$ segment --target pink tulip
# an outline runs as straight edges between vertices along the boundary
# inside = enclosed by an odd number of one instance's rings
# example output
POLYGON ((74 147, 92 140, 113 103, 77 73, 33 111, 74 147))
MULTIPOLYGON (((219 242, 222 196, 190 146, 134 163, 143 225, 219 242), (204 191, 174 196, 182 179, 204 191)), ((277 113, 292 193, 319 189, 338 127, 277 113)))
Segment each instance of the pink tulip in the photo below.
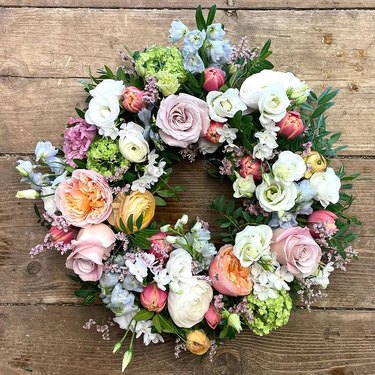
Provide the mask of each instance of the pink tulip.
POLYGON ((332 212, 327 210, 317 210, 312 213, 308 218, 308 225, 310 232, 313 237, 320 237, 321 235, 317 227, 320 226, 324 227, 324 233, 331 235, 337 232, 338 230, 335 223, 335 219, 338 217, 332 212))
POLYGON ((151 243, 150 250, 149 248, 148 252, 154 254, 156 259, 165 260, 169 257, 169 253, 172 249, 172 245, 165 241, 167 235, 163 232, 159 232, 149 238, 149 240, 151 243))
POLYGON ((204 316, 206 320, 208 325, 213 329, 215 329, 222 319, 221 315, 219 314, 215 308, 212 303, 211 303, 208 310, 205 314, 204 316))
POLYGON ((262 180, 262 165, 260 160, 256 159, 254 159, 251 155, 247 155, 242 158, 240 164, 240 173, 241 177, 246 178, 247 176, 252 175, 254 179, 258 181, 262 180))
POLYGON ((213 67, 212 67, 205 69, 204 73, 205 79, 203 87, 207 92, 212 91, 216 91, 220 89, 223 85, 225 82, 225 77, 224 73, 221 69, 213 67))
POLYGON ((304 125, 301 119, 300 113, 293 111, 289 111, 286 115, 281 121, 277 123, 277 125, 280 129, 279 133, 277 134, 285 137, 290 140, 290 139, 294 139, 296 138, 303 133, 304 129, 304 125))
POLYGON ((222 247, 211 263, 209 270, 209 276, 214 280, 212 284, 213 288, 217 290, 220 293, 230 296, 242 296, 250 294, 253 285, 250 274, 250 267, 243 267, 237 257, 233 253, 233 245, 226 244, 222 247))
POLYGON ((129 112, 136 113, 138 112, 146 106, 146 104, 143 100, 144 92, 133 86, 129 86, 125 89, 124 94, 123 107, 129 112))
POLYGON ((166 306, 168 294, 167 291, 164 291, 157 287, 156 283, 151 283, 145 287, 140 295, 140 299, 141 303, 144 307, 150 311, 154 311, 160 313, 164 308, 166 306))
POLYGON ((51 226, 49 232, 51 235, 53 241, 56 242, 64 242, 62 243, 67 244, 69 243, 76 238, 79 230, 79 228, 73 227, 69 227, 68 231, 64 231, 63 229, 59 229, 59 228, 55 226, 51 226))
POLYGON ((103 258, 109 254, 113 248, 115 241, 115 235, 111 228, 104 224, 97 224, 80 230, 78 234, 77 239, 74 244, 75 245, 74 250, 69 256, 66 261, 66 267, 73 270, 83 281, 98 281, 102 275, 104 269, 103 258))
POLYGON ((219 140, 220 136, 217 132, 217 129, 222 128, 224 125, 224 123, 222 123, 211 120, 210 123, 210 125, 205 135, 205 139, 209 142, 215 144, 219 143, 219 140))

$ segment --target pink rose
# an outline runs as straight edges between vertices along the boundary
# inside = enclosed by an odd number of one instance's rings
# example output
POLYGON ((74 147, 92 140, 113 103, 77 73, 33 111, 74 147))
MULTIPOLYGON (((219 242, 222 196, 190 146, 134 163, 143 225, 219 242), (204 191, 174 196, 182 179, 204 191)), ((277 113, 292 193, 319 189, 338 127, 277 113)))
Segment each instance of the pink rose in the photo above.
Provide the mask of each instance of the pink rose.
POLYGON ((290 139, 294 139, 296 138, 303 133, 304 129, 304 125, 301 119, 301 117, 299 113, 294 111, 289 111, 286 115, 281 121, 277 123, 277 125, 280 129, 279 133, 277 134, 286 137, 290 140, 290 139))
POLYGON ((213 305, 213 303, 211 303, 207 312, 206 312, 204 316, 208 325, 213 329, 215 329, 222 319, 222 317, 217 311, 213 305))
POLYGON ((57 207, 61 212, 64 217, 71 225, 83 228, 91 225, 100 223, 106 220, 112 211, 112 204, 113 198, 111 190, 107 182, 102 175, 94 171, 88 170, 78 169, 73 172, 71 177, 61 182, 56 190, 55 197, 57 207))
POLYGON ((322 257, 322 250, 312 237, 308 228, 294 227, 293 228, 281 229, 281 228, 274 230, 271 245, 271 251, 275 252, 277 256, 277 260, 281 265, 286 265, 289 272, 298 277, 307 277, 315 272, 322 257))
POLYGON ((335 223, 335 219, 338 217, 332 212, 327 210, 317 210, 312 213, 308 218, 308 225, 310 232, 313 237, 320 237, 321 235, 317 227, 322 227, 324 233, 331 235, 337 232, 338 230, 335 223))
POLYGON ((124 92, 124 96, 123 105, 125 109, 129 112, 136 113, 138 112, 146 106, 146 104, 143 100, 144 92, 133 86, 127 86, 124 92))
POLYGON ((167 144, 171 146, 184 148, 198 141, 199 137, 204 137, 210 125, 210 121, 207 104, 202 100, 187 94, 180 94, 178 95, 171 95, 162 100, 157 116, 156 124, 160 129, 159 133, 163 141, 167 144))
POLYGON ((167 235, 163 232, 159 232, 147 239, 151 242, 150 250, 149 248, 148 252, 154 254, 157 259, 166 260, 169 256, 169 254, 173 247, 165 240, 167 235))
POLYGON ((262 180, 262 165, 260 160, 256 159, 254 159, 251 155, 247 155, 242 158, 240 162, 240 173, 241 177, 246 178, 247 176, 252 175, 254 179, 258 181, 262 180))
POLYGON ((108 255, 112 249, 115 242, 115 235, 111 228, 104 224, 98 224, 80 230, 74 245, 75 245, 74 250, 69 256, 66 261, 66 267, 73 270, 83 281, 98 281, 102 275, 104 267, 102 261, 105 255, 108 255))
POLYGON ((208 67, 210 68, 205 69, 204 74, 205 79, 204 82, 203 87, 207 92, 212 91, 217 91, 222 87, 225 82, 225 77, 224 73, 221 69, 213 67, 208 67))

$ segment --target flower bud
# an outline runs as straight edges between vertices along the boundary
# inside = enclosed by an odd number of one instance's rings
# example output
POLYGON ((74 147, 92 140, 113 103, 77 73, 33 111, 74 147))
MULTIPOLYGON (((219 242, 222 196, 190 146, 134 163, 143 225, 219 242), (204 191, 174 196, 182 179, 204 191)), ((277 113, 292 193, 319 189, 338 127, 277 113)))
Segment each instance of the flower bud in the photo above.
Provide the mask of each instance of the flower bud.
POLYGON ((129 364, 132 358, 132 351, 133 350, 129 349, 124 353, 122 364, 122 371, 123 373, 129 364))
POLYGON ((160 231, 165 233, 169 231, 171 227, 170 223, 169 225, 168 223, 167 225, 165 225, 160 228, 160 231))
POLYGON ((228 320, 228 325, 235 329, 238 332, 242 331, 242 329, 239 315, 234 313, 233 313, 229 315, 228 320))
POLYGON ((202 330, 192 330, 187 334, 186 339, 186 348, 192 353, 198 355, 202 355, 206 353, 209 349, 210 347, 210 341, 206 335, 202 330))
POLYGON ((308 180, 314 173, 323 172, 325 171, 327 167, 327 163, 325 158, 320 154, 316 151, 312 151, 307 155, 303 156, 303 158, 307 167, 304 177, 308 180))
POLYGON ((241 177, 245 178, 250 175, 252 175, 254 179, 254 180, 258 181, 262 180, 262 165, 260 160, 256 159, 254 159, 251 155, 247 155, 242 158, 240 162, 240 173, 241 177))
POLYGON ((213 67, 212 67, 205 69, 204 74, 205 80, 203 86, 204 89, 209 92, 210 91, 215 91, 219 90, 222 85, 223 87, 223 85, 225 81, 225 77, 224 73, 221 69, 213 67))
POLYGON ((122 345, 122 344, 121 342, 117 342, 113 347, 113 350, 112 351, 114 354, 118 352, 120 349, 122 345))
POLYGON ((26 190, 22 190, 17 192, 16 194, 16 198, 33 199, 38 199, 40 196, 40 194, 36 191, 33 189, 28 189, 26 190))
POLYGON ((317 210, 312 213, 308 218, 308 227, 312 236, 317 238, 321 236, 318 229, 314 226, 321 224, 324 228, 324 232, 331 235, 337 232, 338 230, 335 223, 335 219, 338 217, 332 212, 327 210, 317 210))
POLYGON ((130 86, 125 89, 124 94, 123 106, 128 112, 135 113, 139 112, 142 109, 146 106, 145 102, 143 100, 144 92, 133 86, 130 86))
POLYGON ((220 134, 217 133, 217 129, 222 128, 223 128, 224 124, 225 123, 222 123, 211 120, 210 125, 205 135, 205 139, 209 142, 214 144, 218 144, 219 142, 220 134))
POLYGON ((221 315, 219 314, 215 308, 212 303, 211 303, 208 310, 207 311, 204 316, 206 320, 208 325, 213 329, 215 329, 222 319, 221 315))
POLYGON ((164 291, 157 287, 156 283, 151 283, 145 287, 140 295, 140 300, 142 305, 150 311, 154 311, 160 313, 164 308, 167 302, 168 292, 164 291))
POLYGON ((297 137, 303 133, 304 129, 304 125, 301 119, 301 117, 300 113, 293 111, 289 111, 281 121, 277 123, 277 125, 280 129, 279 133, 278 134, 287 138, 288 140, 297 138, 297 137))
POLYGON ((71 243, 70 242, 75 239, 78 233, 79 229, 75 227, 69 227, 68 231, 64 231, 63 229, 59 229, 59 228, 55 226, 51 226, 49 232, 51 235, 54 242, 62 242, 65 244, 71 243))
POLYGON ((164 260, 168 258, 168 255, 172 248, 171 244, 166 241, 166 233, 162 232, 160 232, 150 237, 149 240, 151 243, 150 250, 149 248, 148 252, 154 254, 156 259, 164 259, 164 260))

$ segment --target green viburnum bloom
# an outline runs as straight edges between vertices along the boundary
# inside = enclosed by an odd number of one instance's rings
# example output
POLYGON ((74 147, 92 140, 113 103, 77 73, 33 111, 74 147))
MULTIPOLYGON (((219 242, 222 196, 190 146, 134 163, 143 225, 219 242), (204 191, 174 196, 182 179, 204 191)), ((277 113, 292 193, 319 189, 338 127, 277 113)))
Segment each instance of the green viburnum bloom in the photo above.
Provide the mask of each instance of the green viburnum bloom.
POLYGON ((87 158, 87 168, 95 171, 105 176, 110 176, 115 174, 116 170, 123 168, 128 168, 130 164, 121 154, 118 145, 118 141, 107 138, 101 138, 94 141, 90 146, 86 154, 87 158))
POLYGON ((284 290, 281 290, 278 297, 274 299, 270 298, 264 301, 259 300, 256 296, 252 294, 247 297, 249 310, 253 316, 253 320, 248 323, 251 330, 256 334, 262 336, 270 333, 271 330, 281 327, 287 323, 289 319, 291 308, 292 310, 292 300, 288 293, 284 290))
POLYGON ((148 48, 143 52, 142 51, 136 59, 136 70, 141 76, 146 77, 152 76, 156 78, 160 90, 165 96, 170 95, 176 92, 181 84, 186 80, 186 70, 184 69, 182 56, 178 48, 172 47, 155 46, 148 48))

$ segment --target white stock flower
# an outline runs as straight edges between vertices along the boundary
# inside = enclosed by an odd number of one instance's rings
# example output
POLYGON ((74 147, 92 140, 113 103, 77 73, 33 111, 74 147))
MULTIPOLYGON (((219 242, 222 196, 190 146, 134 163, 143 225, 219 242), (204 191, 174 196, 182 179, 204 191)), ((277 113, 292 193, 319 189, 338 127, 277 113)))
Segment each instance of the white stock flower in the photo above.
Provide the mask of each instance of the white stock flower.
POLYGON ((289 290, 291 289, 287 283, 293 281, 294 277, 288 270, 286 266, 282 265, 284 266, 278 267, 273 273, 272 271, 268 277, 269 280, 272 284, 275 289, 280 290, 282 289, 289 290))
POLYGON ((295 204, 297 198, 298 192, 297 186, 294 182, 289 185, 285 185, 281 183, 276 181, 268 175, 265 175, 261 184, 257 186, 256 191, 256 196, 258 200, 261 207, 267 212, 283 212, 292 209, 295 204))
POLYGON ((306 170, 306 164, 301 156, 290 151, 284 151, 279 154, 278 159, 273 165, 272 169, 275 181, 283 183, 285 185, 289 185, 293 182, 302 179, 306 170))
POLYGON ((181 248, 175 250, 170 253, 169 259, 166 265, 166 269, 169 275, 171 282, 170 287, 176 291, 179 291, 181 283, 190 283, 192 279, 192 258, 190 254, 185 250, 181 248))
POLYGON ((210 91, 207 95, 206 99, 209 109, 209 114, 211 119, 218 122, 226 122, 228 118, 233 118, 236 112, 240 111, 245 111, 247 108, 246 104, 242 102, 239 96, 239 91, 233 88, 229 88, 225 93, 218 91, 210 91))
POLYGON ((122 81, 117 81, 110 79, 106 79, 99 83, 94 89, 90 90, 90 94, 92 97, 103 96, 112 96, 116 98, 118 101, 122 96, 124 92, 125 88, 125 87, 122 81))
POLYGON ((326 289, 329 284, 329 278, 330 274, 334 271, 333 262, 330 262, 325 265, 323 269, 319 268, 318 269, 315 274, 315 275, 316 276, 311 279, 314 283, 314 284, 318 285, 322 287, 322 289, 326 289))
POLYGON ((271 149, 274 149, 278 147, 278 145, 276 141, 276 134, 267 130, 263 130, 265 131, 255 133, 255 137, 259 139, 259 143, 266 146, 271 149))
POLYGON ((267 145, 260 143, 259 143, 254 147, 253 152, 253 157, 262 161, 270 159, 272 159, 274 154, 274 150, 273 148, 269 148, 267 145))
POLYGON ((242 266, 244 267, 248 267, 258 260, 263 256, 270 255, 270 245, 272 238, 273 233, 271 228, 267 225, 259 225, 257 226, 248 226, 242 231, 237 233, 235 239, 235 243, 233 248, 233 252, 235 256, 239 259, 242 266))
POLYGON ((135 262, 129 259, 125 263, 130 273, 135 276, 136 279, 141 283, 142 283, 144 278, 147 277, 147 271, 148 269, 146 264, 143 260, 138 258, 135 262))
POLYGON ((219 142, 222 143, 227 142, 229 146, 234 146, 233 141, 237 138, 236 134, 238 131, 238 129, 234 128, 230 128, 229 126, 225 124, 222 128, 218 128, 216 133, 220 135, 219 142))
POLYGON ((316 190, 315 200, 319 200, 323 207, 325 208, 331 203, 337 203, 339 200, 339 191, 341 186, 341 182, 339 177, 335 174, 334 170, 329 166, 326 171, 322 172, 314 173, 310 180, 310 184, 312 189, 316 190))
POLYGON ((173 321, 178 327, 185 328, 190 328, 196 324, 203 320, 204 316, 208 309, 213 296, 213 292, 212 288, 208 282, 201 280, 195 275, 190 282, 182 285, 182 290, 177 293, 170 290, 168 297, 168 311, 173 321))
POLYGON ((238 198, 243 197, 250 198, 252 197, 254 192, 255 192, 256 186, 254 182, 254 179, 252 175, 249 175, 244 178, 237 174, 237 179, 235 180, 233 184, 233 188, 234 192, 233 197, 238 198))
POLYGON ((120 151, 124 158, 131 162, 138 163, 144 162, 146 160, 149 153, 149 144, 145 139, 143 135, 143 127, 133 122, 129 122, 121 125, 121 129, 119 133, 119 147, 120 151))
POLYGON ((163 269, 159 272, 155 273, 153 279, 156 284, 157 284, 158 288, 162 290, 166 290, 166 287, 164 287, 170 283, 171 279, 166 269, 163 269))

